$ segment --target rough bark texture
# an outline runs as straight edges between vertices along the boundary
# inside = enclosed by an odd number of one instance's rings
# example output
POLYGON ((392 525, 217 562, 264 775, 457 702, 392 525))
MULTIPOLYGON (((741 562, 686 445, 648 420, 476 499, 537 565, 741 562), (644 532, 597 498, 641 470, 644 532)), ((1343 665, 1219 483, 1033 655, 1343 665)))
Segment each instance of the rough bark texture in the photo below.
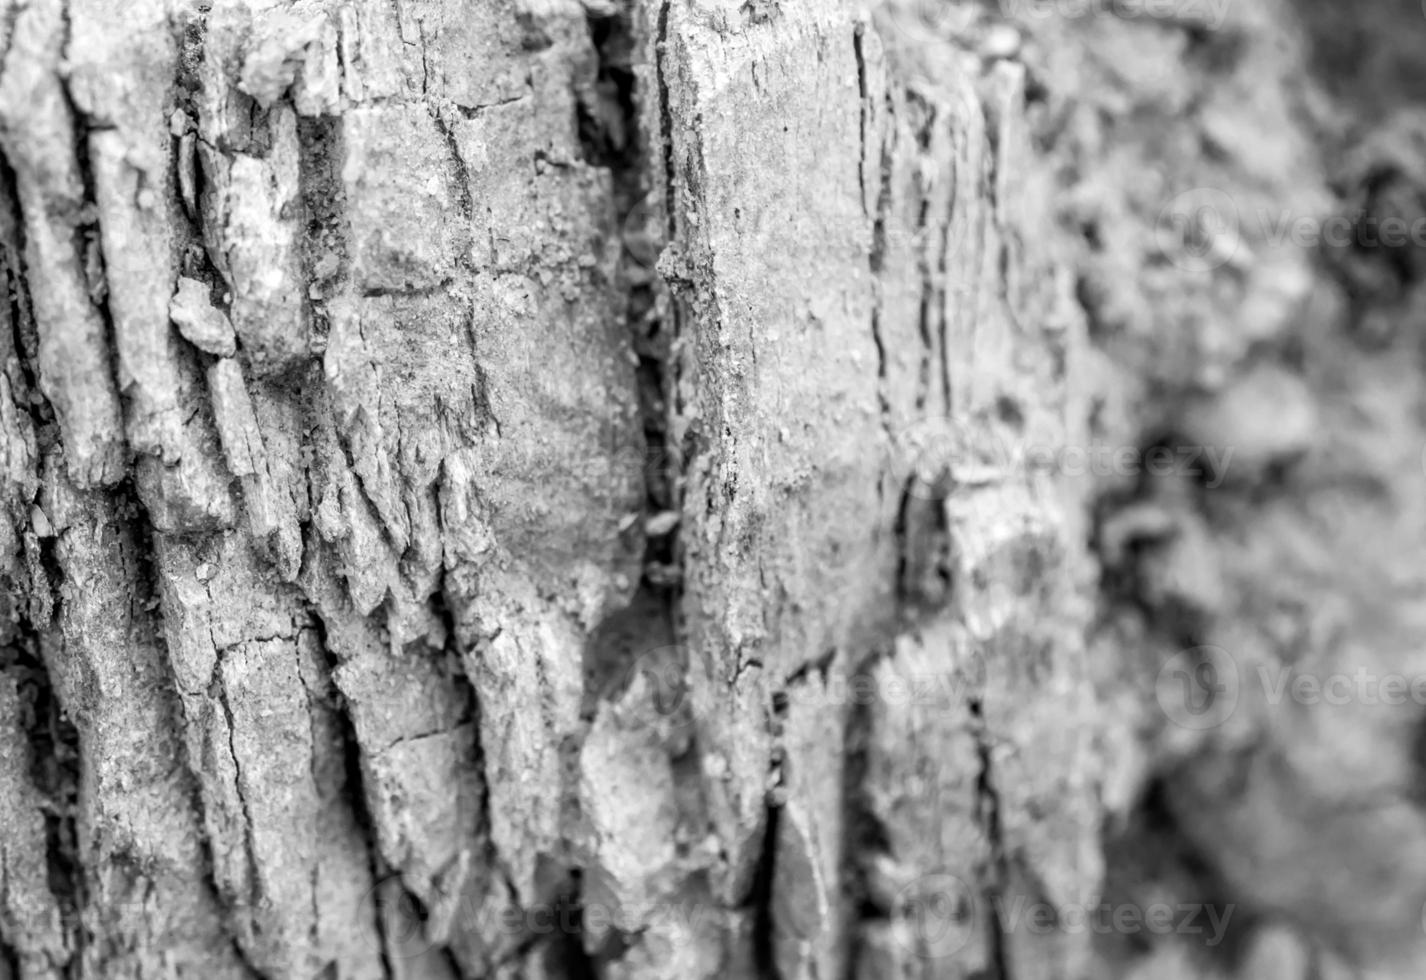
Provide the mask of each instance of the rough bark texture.
POLYGON ((1419 250, 1305 249, 1257 219, 1426 213, 1426 128, 1411 111, 1426 76, 1403 54, 1425 32, 1416 4, 1377 3, 1345 32, 1337 4, 1178 4, 1173 18, 1064 13, 1047 4, 899 3, 871 11, 849 0, 6 0, 0 4, 0 361, 0 978, 992 978, 1232 975, 1308 978, 1416 953, 1426 892, 1419 707, 1272 712, 1249 696, 1214 730, 1176 726, 1155 688, 1167 663, 1211 645, 1253 665, 1333 664, 1413 671, 1421 573, 1405 545, 1423 540, 1419 250), (1094 905, 1101 900, 1232 909, 1227 940, 1025 924, 1006 909, 1094 905), (1067 450, 1201 451, 1166 475, 1066 467, 1067 450), (1193 224, 1227 198, 1237 222, 1193 224))

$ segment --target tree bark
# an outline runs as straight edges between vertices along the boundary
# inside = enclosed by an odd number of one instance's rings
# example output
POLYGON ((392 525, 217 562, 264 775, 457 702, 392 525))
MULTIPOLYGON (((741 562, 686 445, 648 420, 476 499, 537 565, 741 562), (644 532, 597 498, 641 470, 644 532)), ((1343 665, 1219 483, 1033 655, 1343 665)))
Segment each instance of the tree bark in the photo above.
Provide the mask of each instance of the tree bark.
MULTIPOLYGON (((1349 730, 1403 745, 1415 716, 1319 720, 1287 733, 1246 708, 1211 733, 1175 725, 1160 668, 1211 642, 1281 664, 1284 627, 1263 606, 1339 594, 1349 573, 1298 545, 1351 474, 1403 495, 1423 471, 1401 472, 1419 427, 1371 442, 1349 407, 1378 384, 1409 397, 1390 344, 1344 328, 1397 323, 1416 300, 1413 271, 1382 304, 1370 255, 1326 260, 1241 216, 1330 214, 1353 194, 1325 138, 1361 93, 1332 86, 1332 17, 1315 4, 1182 8, 1172 20, 1046 11, 1045 6, 770 0, 317 0, 7 0, 0 7, 0 271, 9 289, 0 324, 0 978, 55 978, 1051 978, 1184 971, 1194 944, 1223 971, 1349 954, 1364 933, 1409 946, 1414 883, 1352 917, 1354 895, 1273 851, 1269 825, 1325 826, 1291 810, 1325 799, 1284 778, 1273 807, 1221 788, 1258 756, 1289 768, 1349 730), (1072 926, 1065 910, 1194 902, 1239 916, 1213 943, 1072 926), (1199 448, 1168 473, 1094 463, 1094 451, 1199 448), (1239 211, 1232 235, 1192 224, 1223 194, 1239 211), (1374 448, 1312 455, 1321 435, 1374 448), (1238 453, 1219 469, 1204 447, 1238 453)), ((1362 562, 1406 520, 1387 514, 1332 534, 1362 562)), ((1339 830, 1426 841, 1413 813, 1384 812, 1339 830)), ((1336 749, 1313 759, 1330 782, 1354 764, 1336 749)), ((1395 787, 1415 773, 1374 759, 1368 768, 1395 787)), ((1304 625, 1319 650, 1343 614, 1304 625)))

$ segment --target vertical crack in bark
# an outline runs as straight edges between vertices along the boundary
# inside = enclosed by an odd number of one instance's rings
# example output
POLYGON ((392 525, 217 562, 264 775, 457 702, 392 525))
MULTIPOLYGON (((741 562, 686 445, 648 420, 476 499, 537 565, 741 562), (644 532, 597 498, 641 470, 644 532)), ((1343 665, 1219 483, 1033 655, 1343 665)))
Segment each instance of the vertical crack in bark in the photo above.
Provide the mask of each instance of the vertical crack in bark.
MULTIPOLYGON (((843 743, 846 760, 843 772, 842 797, 846 821, 842 844, 841 864, 846 870, 849 903, 852 907, 844 980, 858 980, 858 963, 863 951, 862 923, 886 919, 890 911, 875 902, 869 880, 868 869, 875 855, 889 854, 886 832, 866 799, 866 777, 869 766, 867 745, 873 723, 870 699, 854 698, 846 717, 843 743)), ((875 664, 886 655, 886 650, 874 650, 852 668, 849 685, 862 685, 875 664)))
POLYGON ((777 849, 781 816, 780 807, 770 804, 766 807, 764 834, 749 901, 753 911, 753 931, 752 942, 754 963, 757 973, 757 980, 783 980, 777 963, 776 930, 773 907, 776 882, 777 849))
POLYGON ((594 959, 584 945, 583 899, 583 872, 576 867, 570 872, 568 892, 557 898, 554 904, 553 916, 560 926, 546 952, 546 962, 548 967, 566 980, 597 980, 600 974, 594 959))
MULTIPOLYGON (((118 395, 120 407, 119 438, 125 444, 128 400, 119 382, 122 377, 116 326, 107 301, 107 275, 98 230, 98 201, 92 163, 89 154, 89 133, 100 128, 82 109, 74 97, 66 73, 57 69, 60 93, 73 123, 73 152, 82 186, 84 210, 90 217, 88 221, 76 225, 75 232, 84 239, 78 254, 84 255, 91 303, 103 325, 103 341, 108 357, 108 375, 118 395)), ((72 6, 66 1, 61 4, 62 28, 61 58, 65 58, 73 42, 72 6)), ((123 451, 127 462, 128 447, 124 444, 123 451)))
MULTIPOLYGON (((327 298, 351 290, 346 213, 347 208, 345 184, 341 177, 341 125, 334 117, 302 117, 298 119, 299 163, 299 192, 306 220, 299 242, 299 259, 304 281, 309 284, 309 304, 315 355, 322 355, 330 328, 327 298)), ((451 137, 444 120, 436 113, 436 124, 449 142, 451 137)), ((461 185, 466 196, 463 202, 469 211, 468 189, 461 185)), ((455 153, 456 165, 460 166, 460 157, 455 153)))
MULTIPOLYGON (((950 297, 949 278, 951 251, 951 230, 958 206, 956 173, 949 174, 945 220, 941 225, 940 250, 937 268, 940 285, 940 301, 937 313, 937 327, 943 404, 947 413, 952 413, 952 389, 950 369, 950 356, 948 346, 949 325, 948 310, 950 297)), ((956 165, 956 157, 953 150, 949 155, 949 164, 953 171, 956 165)))
POLYGON ((673 134, 671 99, 666 58, 669 39, 669 21, 673 0, 665 0, 659 5, 655 51, 655 74, 657 79, 660 122, 660 144, 663 166, 665 214, 667 241, 674 242, 677 229, 677 209, 675 205, 676 171, 673 134))
MULTIPOLYGON (((487 771, 486 749, 481 733, 481 714, 483 710, 478 689, 465 672, 459 644, 456 620, 448 597, 445 573, 435 594, 439 617, 445 632, 448 661, 455 672, 454 678, 470 707, 469 725, 472 733, 472 765, 478 781, 479 800, 477 818, 478 833, 483 837, 488 866, 498 878, 497 886, 503 888, 512 908, 519 908, 518 893, 513 877, 490 836, 492 825, 490 788, 486 778, 487 771)), ((540 937, 532 937, 519 943, 511 953, 496 958, 494 967, 519 960, 536 945, 540 937)), ((387 940, 383 929, 383 944, 387 940)), ((456 974, 465 975, 457 968, 456 974)))
MULTIPOLYGON (((577 92, 577 122, 584 159, 609 170, 620 250, 615 269, 615 309, 626 325, 636 360, 637 409, 642 434, 640 474, 644 483, 644 552, 640 581, 629 605, 607 617, 586 641, 583 730, 562 748, 569 777, 566 826, 572 830, 580 818, 580 753, 602 701, 619 696, 646 652, 675 649, 682 576, 678 534, 683 462, 670 440, 676 390, 674 371, 675 315, 669 311, 656 267, 664 244, 675 234, 672 200, 675 181, 670 95, 665 74, 669 3, 659 6, 653 59, 656 91, 642 90, 637 67, 651 49, 643 6, 633 0, 624 0, 606 17, 587 12, 586 21, 597 64, 592 85, 577 92), (646 133, 642 113, 656 98, 660 132, 646 133)), ((600 963, 624 954, 631 937, 612 929, 597 950, 583 929, 584 868, 569 869, 568 893, 559 900, 568 904, 569 932, 544 952, 561 974, 582 980, 600 975, 600 963)), ((686 671, 686 663, 666 666, 686 671)))
MULTIPOLYGON (((882 428, 888 440, 892 441, 891 408, 887 389, 888 381, 887 354, 882 331, 883 302, 880 278, 885 264, 886 240, 886 215, 890 206, 892 190, 891 182, 892 148, 891 139, 882 139, 878 156, 878 193, 872 225, 872 239, 868 257, 868 267, 872 277, 873 301, 870 326, 877 353, 878 397, 882 428)), ((860 144, 858 162, 859 185, 864 207, 866 199, 866 165, 870 119, 869 91, 864 46, 865 24, 857 24, 853 36, 853 48, 857 67, 860 102, 860 144)), ((894 113, 891 101, 888 97, 885 102, 888 113, 894 113)), ((879 480, 877 489, 882 490, 884 480, 879 480)))
MULTIPOLYGON (((446 145, 457 178, 454 182, 458 194, 462 215, 469 226, 474 227, 474 203, 470 194, 471 175, 462 154, 455 134, 450 125, 446 110, 441 107, 432 107, 431 114, 437 129, 446 145)), ((465 266, 470 265, 470 256, 468 250, 462 250, 457 257, 458 264, 465 266)))
MULTIPOLYGON (((83 864, 79 848, 77 819, 80 749, 78 732, 61 705, 41 649, 41 639, 33 624, 27 618, 17 624, 17 642, 0 650, 0 670, 15 675, 21 699, 21 724, 29 744, 30 780, 41 795, 45 830, 47 885, 60 914, 60 925, 71 964, 82 957, 86 941, 81 915, 87 901, 83 864)), ((55 968, 68 970, 68 965, 60 962, 55 968)))
MULTIPOLYGON (((918 202, 916 222, 916 237, 918 244, 917 267, 921 284, 918 318, 919 335, 922 344, 921 361, 917 382, 917 411, 924 411, 930 395, 931 383, 931 359, 937 347, 931 328, 933 310, 944 310, 944 249, 933 269, 927 241, 931 202, 929 192, 918 182, 918 202), (942 274, 939 286, 934 269, 942 274)), ((920 153, 926 156, 930 154, 933 131, 938 119, 935 106, 923 102, 922 107, 925 117, 917 131, 917 143, 920 153)), ((951 410, 947 391, 944 411, 951 410)))
POLYGON ((231 707, 225 683, 221 675, 224 650, 218 650, 215 664, 214 691, 210 685, 210 696, 215 696, 223 712, 228 731, 227 745, 234 772, 234 788, 244 819, 243 839, 245 852, 250 871, 249 892, 246 899, 254 909, 260 907, 262 899, 259 877, 260 866, 253 845, 253 833, 255 825, 242 784, 243 775, 234 740, 237 727, 231 707))
POLYGON ((863 204, 865 204, 866 186, 866 171, 867 131, 869 122, 867 73, 864 48, 865 23, 858 23, 853 30, 853 49, 857 70, 859 100, 859 135, 858 184, 863 204))
POLYGON ((16 949, 2 937, 0 937, 0 975, 16 979, 21 977, 19 956, 16 949))
POLYGON ((976 780, 976 796, 980 811, 979 818, 989 843, 991 854, 986 883, 980 889, 988 905, 985 925, 990 965, 997 980, 1013 980, 1007 948, 999 914, 1009 882, 1009 859, 1006 852, 1001 815, 1001 801, 994 777, 991 737, 987 730, 982 701, 978 699, 969 702, 973 720, 979 768, 976 780))
MULTIPOLYGON (((30 299, 23 258, 26 253, 26 232, 20 209, 15 174, 7 159, 0 153, 0 203, 4 211, 1 228, 13 238, 0 238, 5 283, 5 300, 8 304, 15 366, 22 386, 11 393, 18 407, 28 415, 39 448, 44 448, 45 435, 52 427, 55 411, 39 385, 38 350, 39 340, 30 299)), ((32 622, 48 625, 53 604, 47 595, 44 602, 46 615, 32 618, 32 622)))
MULTIPOLYGON (((333 710, 341 737, 344 771, 344 794, 366 847, 368 871, 373 895, 379 896, 379 886, 386 874, 376 844, 375 821, 369 807, 361 761, 361 748, 350 713, 338 688, 333 680, 332 689, 337 702, 333 710)), ((387 933, 380 898, 373 902, 376 935, 379 943, 378 953, 384 974, 387 978, 396 977, 391 958, 391 940, 387 933)), ((335 653, 328 642, 325 622, 313 602, 308 602, 308 611, 323 657, 329 678, 333 677, 339 664, 335 653)))

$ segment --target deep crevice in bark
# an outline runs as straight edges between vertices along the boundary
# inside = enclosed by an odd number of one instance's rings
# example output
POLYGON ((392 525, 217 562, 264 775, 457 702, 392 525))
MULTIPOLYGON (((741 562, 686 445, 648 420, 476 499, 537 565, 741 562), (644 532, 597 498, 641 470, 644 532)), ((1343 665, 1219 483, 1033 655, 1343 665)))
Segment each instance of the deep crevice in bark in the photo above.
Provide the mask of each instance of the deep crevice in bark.
MULTIPOLYGON (((1194 907, 1228 913, 1220 946, 1194 940, 1195 934, 1186 930, 1180 938, 1197 961, 1208 969, 1234 971, 1245 961, 1256 934, 1265 921, 1262 915, 1232 892, 1207 853, 1184 832, 1171 799, 1171 783, 1179 776, 1169 771, 1149 781, 1131 812, 1123 820, 1104 827, 1103 842, 1107 862, 1103 898, 1111 907, 1136 906, 1165 896, 1194 907)), ((1128 961, 1149 955, 1153 949, 1152 937, 1137 933, 1112 933, 1099 938, 1102 953, 1110 960, 1128 961)))
MULTIPOLYGON (((870 870, 878 856, 890 854, 891 849, 886 827, 878 818, 866 796, 867 775, 870 766, 867 744, 874 723, 873 706, 865 699, 855 699, 847 715, 844 730, 845 763, 842 788, 846 825, 842 843, 841 865, 846 869, 851 910, 849 935, 846 940, 847 958, 844 980, 855 980, 862 975, 857 965, 863 952, 862 927, 864 923, 889 920, 895 910, 885 906, 872 891, 870 880, 870 870)), ((870 676, 874 665, 886 656, 886 651, 876 650, 853 668, 849 682, 857 686, 870 676)))
POLYGON ((669 21, 673 0, 662 0, 658 7, 656 38, 654 45, 655 57, 655 74, 657 79, 660 126, 659 141, 663 166, 664 215, 666 226, 667 241, 674 242, 679 224, 675 197, 676 169, 671 102, 666 55, 669 42, 669 21))
MULTIPOLYGON (((889 140, 882 139, 877 157, 877 181, 878 191, 872 223, 872 237, 868 257, 868 268, 874 282, 878 281, 884 269, 887 241, 886 220, 892 192, 892 157, 894 150, 889 140)), ((858 24, 853 35, 853 46, 857 70, 860 105, 858 179, 863 207, 866 200, 866 168, 870 114, 867 68, 865 60, 865 24, 858 24)), ((887 349, 882 329, 883 303, 881 292, 877 288, 870 315, 870 327, 877 354, 878 395, 883 431, 890 445, 895 443, 891 429, 891 408, 888 392, 887 349)), ((884 104, 888 114, 894 116, 894 106, 889 96, 884 104)), ((878 488, 884 487, 884 477, 878 488)))
POLYGON ((582 871, 577 868, 570 872, 567 891, 555 898, 553 915, 558 924, 554 937, 549 943, 546 950, 547 963, 565 980, 598 980, 600 973, 595 955, 587 948, 584 923, 582 871))
POLYGON ((979 769, 976 775, 976 796, 980 809, 979 818, 990 847, 990 866, 987 870, 987 879, 980 889, 989 909, 985 924, 990 968, 993 972, 993 980, 1013 980, 1007 945, 998 909, 1009 891, 1010 867, 1001 815, 1001 798, 995 783, 991 737, 986 730, 982 702, 973 699, 970 703, 970 712, 973 720, 979 769))
POLYGON ((645 483, 645 549, 641 581, 629 605, 606 619, 586 643, 586 716, 591 718, 598 699, 617 696, 632 679, 628 672, 640 655, 675 646, 680 574, 677 538, 682 459, 669 441, 673 333, 661 312, 661 288, 655 268, 661 235, 647 227, 658 217, 651 207, 658 197, 657 178, 650 170, 653 141, 640 125, 640 106, 649 95, 639 90, 633 67, 639 52, 648 46, 640 35, 635 7, 625 2, 609 17, 587 16, 591 40, 599 60, 593 101, 581 99, 580 133, 587 160, 610 169, 613 178, 615 215, 622 238, 616 281, 623 295, 623 316, 633 339, 639 415, 644 445, 640 471, 645 483))
POLYGON ((15 676, 22 703, 21 727, 25 729, 30 755, 30 779, 42 798, 45 831, 48 888, 58 908, 72 962, 82 956, 87 938, 81 916, 87 902, 83 860, 79 847, 77 818, 80 772, 80 746, 78 732, 60 703, 41 651, 41 638, 27 620, 16 625, 19 634, 14 642, 0 649, 0 669, 15 676))
MULTIPOLYGON (((310 284, 308 299, 314 356, 321 356, 330 327, 327 299, 350 288, 350 260, 345 226, 346 202, 345 186, 341 176, 341 130, 339 119, 299 117, 297 130, 299 147, 299 193, 306 219, 300 239, 299 254, 304 280, 310 284)), ((437 113, 434 118, 449 141, 449 134, 437 113)), ((467 199, 464 203, 468 214, 470 205, 467 199)))
POLYGON ((780 822, 782 818, 780 807, 770 804, 765 809, 763 836, 748 904, 753 913, 752 953, 758 980, 784 980, 778 966, 776 952, 777 927, 773 906, 776 887, 777 855, 780 822))
POLYGON ((20 969, 20 960, 18 952, 13 946, 2 937, 0 937, 0 974, 12 978, 18 978, 22 976, 20 969))
POLYGON ((375 821, 369 807, 361 758, 362 748, 344 697, 335 683, 335 673, 340 664, 338 656, 328 643, 325 622, 313 604, 309 604, 311 623, 323 656, 328 678, 337 701, 333 713, 340 728, 344 777, 343 794, 365 843, 368 869, 372 887, 375 930, 380 944, 378 953, 386 977, 395 977, 391 960, 391 943, 380 897, 381 884, 388 876, 377 847, 375 821))

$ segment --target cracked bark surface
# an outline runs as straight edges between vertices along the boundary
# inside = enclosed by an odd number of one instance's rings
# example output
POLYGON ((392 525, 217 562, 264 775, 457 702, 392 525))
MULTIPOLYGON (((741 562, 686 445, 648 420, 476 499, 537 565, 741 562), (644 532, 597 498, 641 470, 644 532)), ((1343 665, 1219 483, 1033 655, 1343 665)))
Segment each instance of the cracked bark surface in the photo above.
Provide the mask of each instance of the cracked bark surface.
MULTIPOLYGON (((860 5, 849 0, 391 0, 0 0, 0 672, 0 978, 853 978, 1158 976, 1199 968, 1183 944, 1008 922, 1015 903, 1211 902, 1242 910, 1226 947, 1202 951, 1224 975, 1318 976, 1412 941, 1410 881, 1368 906, 1265 839, 1305 799, 1344 841, 1363 831, 1425 841, 1415 810, 1384 806, 1362 823, 1282 776, 1239 806, 1224 791, 1251 758, 1290 772, 1305 751, 1334 778, 1357 761, 1338 721, 1313 718, 1286 734, 1248 709, 1225 731, 1188 737, 1154 712, 1155 673, 1179 649, 1216 642, 1281 660, 1292 641, 1332 658, 1340 608, 1295 641, 1263 610, 1335 590, 1405 518, 1375 512, 1333 533, 1358 558, 1340 569, 1302 542, 1354 472, 1386 497, 1410 493, 1417 422, 1372 437, 1352 400, 1371 387, 1420 388, 1399 323, 1420 308, 1417 268, 1261 241, 1193 274, 1158 234, 1172 193, 1209 186, 1249 205, 1321 215, 1381 191, 1383 165, 1408 191, 1423 171, 1397 114, 1365 124, 1386 148, 1340 163, 1330 134, 1365 90, 1342 85, 1333 14, 1314 3, 1235 6, 1223 22, 1021 17, 977 3, 860 5), (1152 446, 1179 437, 1240 451, 1222 493, 1027 465, 1012 447, 1152 446), (1288 421, 1254 429, 1264 399, 1288 421), (1304 453, 1321 430, 1343 454, 1304 453)), ((1408 746, 1414 718, 1375 717, 1350 729, 1408 746)), ((1370 790, 1410 784, 1415 762, 1370 762, 1370 790)), ((1410 91, 1411 64, 1383 58, 1367 82, 1410 91)), ((1362 27, 1367 45, 1400 27, 1399 10, 1362 27)))

